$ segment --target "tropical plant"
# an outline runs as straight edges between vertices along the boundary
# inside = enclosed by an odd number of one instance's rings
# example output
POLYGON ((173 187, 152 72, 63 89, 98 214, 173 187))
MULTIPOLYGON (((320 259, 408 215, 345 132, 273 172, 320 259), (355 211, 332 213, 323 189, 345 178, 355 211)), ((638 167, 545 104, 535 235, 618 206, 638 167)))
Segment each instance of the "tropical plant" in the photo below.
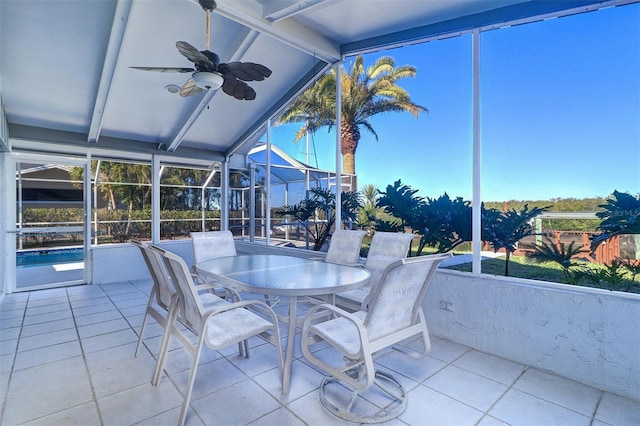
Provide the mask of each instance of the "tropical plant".
POLYGON ((458 197, 452 200, 446 193, 437 198, 424 198, 416 195, 417 191, 397 180, 393 185, 388 185, 385 192, 381 192, 382 196, 378 200, 378 206, 382 207, 387 212, 397 219, 399 229, 409 228, 414 232, 421 236, 416 254, 420 256, 426 246, 434 247, 439 252, 448 252, 463 242, 471 240, 471 207, 470 202, 458 197))
POLYGON ((424 203, 424 198, 415 195, 418 191, 402 183, 400 179, 392 185, 387 185, 386 191, 380 191, 380 196, 377 201, 377 205, 393 217, 385 221, 379 221, 377 229, 381 228, 391 228, 396 231, 401 231, 420 215, 421 208, 424 203))
POLYGON ((604 288, 610 290, 617 290, 628 291, 633 282, 625 279, 625 271, 618 259, 614 259, 610 265, 602 265, 601 267, 591 268, 585 268, 582 275, 584 280, 590 281, 597 287, 604 288))
POLYGON ((505 276, 509 276, 509 265, 510 255, 516 250, 518 241, 527 236, 534 234, 534 230, 530 222, 534 218, 549 208, 534 207, 530 211, 526 203, 520 211, 514 209, 510 209, 505 212, 501 212, 495 209, 488 209, 482 208, 482 240, 491 243, 495 253, 501 249, 505 249, 506 253, 505 262, 505 276))
POLYGON ((375 230, 376 221, 383 211, 380 207, 377 206, 377 200, 379 196, 379 191, 373 184, 366 184, 361 187, 360 191, 362 198, 362 206, 358 212, 358 225, 361 229, 370 230, 375 230))
MULTIPOLYGON (((292 219, 300 223, 309 233, 314 242, 313 250, 318 251, 322 248, 328 237, 336 221, 335 212, 335 196, 330 190, 321 188, 311 188, 307 199, 301 201, 300 203, 292 205, 287 205, 275 210, 275 215, 279 217, 284 217, 290 215, 292 219)), ((341 196, 341 222, 349 224, 354 223, 357 219, 358 210, 362 205, 360 193, 356 192, 343 192, 341 196)))
POLYGON ((595 251, 598 246, 607 240, 617 235, 630 234, 640 234, 640 195, 635 197, 627 193, 621 193, 616 190, 605 204, 598 205, 605 210, 597 213, 596 216, 602 220, 597 229, 603 233, 592 238, 591 245, 591 250, 595 251))
POLYGON ((527 256, 536 262, 552 262, 558 265, 562 268, 566 283, 576 284, 580 277, 573 273, 571 269, 581 264, 574 259, 581 254, 587 252, 581 247, 574 247, 575 241, 573 241, 567 246, 563 242, 556 244, 550 241, 545 241, 540 244, 535 246, 535 252, 527 256))
POLYGON ((418 250, 418 255, 421 254, 425 246, 435 247, 439 253, 449 252, 462 243, 472 240, 472 218, 471 203, 458 196, 452 200, 446 192, 438 198, 427 198, 425 203, 422 207, 421 215, 417 219, 415 226, 417 233, 421 235, 420 244, 418 250))
MULTIPOLYGON (((341 68, 342 82, 342 93, 340 133, 341 149, 343 160, 343 172, 355 175, 355 155, 361 136, 360 129, 363 128, 371 133, 377 140, 378 136, 369 119, 378 114, 392 112, 408 112, 417 117, 421 111, 428 112, 425 107, 415 104, 406 90, 396 84, 400 79, 414 77, 417 72, 414 66, 406 65, 397 67, 392 57, 381 57, 371 66, 365 69, 363 56, 357 55, 348 70, 341 68)), ((330 130, 336 123, 336 71, 332 69, 293 101, 275 124, 303 123, 295 136, 295 141, 301 140, 307 133, 313 133, 324 126, 330 130)))
POLYGON ((632 276, 631 281, 635 281, 636 277, 640 277, 640 259, 627 259, 619 258, 620 265, 629 272, 632 276))

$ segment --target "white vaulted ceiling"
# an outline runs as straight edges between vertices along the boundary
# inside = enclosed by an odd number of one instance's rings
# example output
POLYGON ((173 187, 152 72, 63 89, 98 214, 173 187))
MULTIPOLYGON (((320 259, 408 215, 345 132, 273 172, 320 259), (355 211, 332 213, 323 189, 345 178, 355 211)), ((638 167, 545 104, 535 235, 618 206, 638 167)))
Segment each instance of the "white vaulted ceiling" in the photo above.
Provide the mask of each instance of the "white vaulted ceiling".
POLYGON ((1 0, 0 5, 0 88, 10 136, 19 140, 35 140, 51 144, 70 144, 153 152, 170 150, 183 156, 214 159, 248 151, 262 134, 267 120, 276 116, 279 110, 320 73, 346 55, 482 26, 601 3, 594 0, 525 1, 521 0, 219 0, 211 16, 211 50, 217 53, 223 62, 240 61, 264 64, 274 72, 267 80, 249 83, 258 94, 254 101, 239 101, 218 90, 183 98, 166 90, 167 85, 182 86, 190 74, 147 72, 129 68, 133 66, 166 67, 191 67, 191 63, 176 50, 175 41, 186 41, 201 50, 205 49, 205 13, 195 0, 1 0))

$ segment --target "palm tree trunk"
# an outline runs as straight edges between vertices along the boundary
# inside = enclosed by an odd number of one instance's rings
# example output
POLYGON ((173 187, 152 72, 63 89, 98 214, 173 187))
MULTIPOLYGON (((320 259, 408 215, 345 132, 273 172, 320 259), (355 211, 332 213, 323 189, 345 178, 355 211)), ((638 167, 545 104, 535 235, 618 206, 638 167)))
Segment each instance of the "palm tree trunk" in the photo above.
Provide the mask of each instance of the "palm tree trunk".
POLYGON ((506 253, 505 262, 505 271, 504 275, 507 276, 509 276, 509 264, 511 252, 507 249, 505 249, 506 253))
POLYGON ((360 137, 360 132, 358 126, 353 123, 343 121, 341 125, 341 152, 343 159, 343 164, 342 171, 347 174, 355 174, 355 155, 360 137))

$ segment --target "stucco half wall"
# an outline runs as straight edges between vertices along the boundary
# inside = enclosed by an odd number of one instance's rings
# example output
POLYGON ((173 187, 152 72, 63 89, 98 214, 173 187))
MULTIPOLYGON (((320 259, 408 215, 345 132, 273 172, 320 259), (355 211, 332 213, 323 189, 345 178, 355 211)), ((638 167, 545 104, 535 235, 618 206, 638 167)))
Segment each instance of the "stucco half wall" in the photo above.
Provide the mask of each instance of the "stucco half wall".
POLYGON ((423 302, 430 333, 464 345, 514 361, 552 372, 570 379, 640 401, 640 295, 522 279, 439 270, 423 302))

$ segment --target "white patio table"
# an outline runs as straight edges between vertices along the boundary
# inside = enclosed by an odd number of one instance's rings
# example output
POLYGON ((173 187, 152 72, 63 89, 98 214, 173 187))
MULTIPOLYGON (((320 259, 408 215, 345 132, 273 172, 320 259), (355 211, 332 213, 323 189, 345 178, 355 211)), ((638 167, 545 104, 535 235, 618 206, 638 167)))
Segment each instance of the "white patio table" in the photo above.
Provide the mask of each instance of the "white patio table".
POLYGON ((197 264, 195 268, 198 272, 227 284, 249 292, 273 296, 286 296, 290 298, 288 318, 279 317, 281 321, 288 323, 288 333, 285 354, 285 363, 282 380, 283 394, 288 394, 290 382, 296 326, 297 304, 299 297, 310 296, 324 296, 357 288, 366 284, 369 279, 369 272, 361 268, 341 265, 290 256, 274 255, 238 255, 207 260, 197 264))

